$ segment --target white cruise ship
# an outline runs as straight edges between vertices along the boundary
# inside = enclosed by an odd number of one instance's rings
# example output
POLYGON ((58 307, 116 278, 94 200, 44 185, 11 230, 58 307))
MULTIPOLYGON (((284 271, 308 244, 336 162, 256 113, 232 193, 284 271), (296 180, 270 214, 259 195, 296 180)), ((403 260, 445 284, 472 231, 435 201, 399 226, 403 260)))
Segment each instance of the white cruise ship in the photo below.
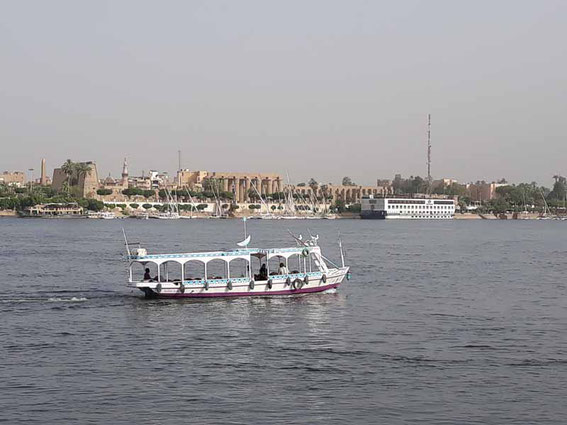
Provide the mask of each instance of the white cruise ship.
POLYGON ((361 218, 366 219, 453 219, 455 214, 455 201, 450 199, 420 198, 396 198, 392 197, 380 198, 366 197, 361 200, 361 218))

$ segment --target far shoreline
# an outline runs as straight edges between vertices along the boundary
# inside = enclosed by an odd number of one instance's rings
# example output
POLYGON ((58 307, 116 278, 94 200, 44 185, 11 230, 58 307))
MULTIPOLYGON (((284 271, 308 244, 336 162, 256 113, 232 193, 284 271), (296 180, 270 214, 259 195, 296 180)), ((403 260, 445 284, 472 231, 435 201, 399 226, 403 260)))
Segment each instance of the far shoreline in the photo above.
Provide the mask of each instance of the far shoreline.
MULTIPOLYGON (((506 214, 502 214, 499 216, 492 214, 465 213, 461 214, 459 213, 454 216, 453 220, 482 220, 491 221, 496 220, 500 221, 505 220, 519 221, 526 220, 536 220, 541 216, 536 213, 521 214, 518 218, 514 218, 512 213, 506 214)), ((80 219, 90 219, 86 216, 74 217, 67 217, 63 216, 55 217, 21 217, 16 210, 0 210, 0 219, 3 218, 48 219, 71 219, 75 220, 80 219)), ((341 220, 349 219, 354 220, 361 220, 359 213, 344 213, 337 215, 336 219, 341 220)), ((227 217, 225 218, 229 220, 240 220, 245 217, 248 219, 255 219, 255 216, 239 216, 227 217)), ((192 219, 199 220, 209 219, 213 217, 204 216, 196 216, 192 219)), ((125 219, 132 218, 127 215, 117 217, 117 219, 125 219)), ((423 221, 421 220, 407 220, 410 221, 423 221)), ((440 221, 438 220, 425 220, 428 221, 440 221)), ((389 222, 393 220, 385 220, 389 222)))

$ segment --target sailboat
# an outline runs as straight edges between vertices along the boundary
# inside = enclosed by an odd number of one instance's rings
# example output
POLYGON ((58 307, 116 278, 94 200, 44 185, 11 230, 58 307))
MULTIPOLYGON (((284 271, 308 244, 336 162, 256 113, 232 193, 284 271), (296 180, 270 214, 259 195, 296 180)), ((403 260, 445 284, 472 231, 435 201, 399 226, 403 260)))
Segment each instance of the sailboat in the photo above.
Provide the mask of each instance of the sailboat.
POLYGON ((180 218, 185 219, 191 219, 195 217, 193 217, 194 205, 194 201, 187 187, 185 189, 189 199, 190 205, 190 211, 189 216, 184 215, 180 215, 180 218))
POLYGON ((178 204, 176 198, 175 200, 169 191, 166 188, 165 190, 167 198, 167 202, 168 210, 160 213, 157 215, 151 217, 153 218, 165 220, 169 220, 180 219, 178 204))
POLYGON ((253 189, 256 193, 261 203, 265 208, 266 212, 250 217, 252 219, 280 219, 281 217, 272 213, 268 212, 270 211, 269 206, 264 200, 261 195, 256 186, 252 181, 251 185, 253 189))
POLYGON ((541 220, 549 220, 553 218, 550 215, 550 211, 544 195, 540 188, 540 191, 542 198, 544 202, 544 210, 542 214, 536 219, 541 220))

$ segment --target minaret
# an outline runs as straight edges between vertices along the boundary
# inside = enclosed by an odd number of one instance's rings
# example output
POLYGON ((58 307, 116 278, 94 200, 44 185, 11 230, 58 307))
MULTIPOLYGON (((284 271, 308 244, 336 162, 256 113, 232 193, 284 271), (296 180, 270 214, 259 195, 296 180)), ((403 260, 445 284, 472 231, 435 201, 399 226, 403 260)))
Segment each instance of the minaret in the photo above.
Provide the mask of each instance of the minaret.
POLYGON ((124 158, 123 168, 122 173, 122 186, 127 188, 128 186, 128 166, 126 158, 124 158))
POLYGON ((43 186, 47 185, 46 165, 46 161, 45 158, 42 158, 41 163, 41 171, 40 184, 43 186))

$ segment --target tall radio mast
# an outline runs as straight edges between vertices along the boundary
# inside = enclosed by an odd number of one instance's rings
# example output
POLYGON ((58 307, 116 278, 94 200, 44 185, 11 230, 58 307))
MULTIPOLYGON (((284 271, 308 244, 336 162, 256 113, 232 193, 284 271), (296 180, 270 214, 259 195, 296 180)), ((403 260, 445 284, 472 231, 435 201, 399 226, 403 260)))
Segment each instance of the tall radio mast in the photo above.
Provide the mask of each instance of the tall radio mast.
POLYGON ((181 186, 181 170, 182 172, 181 163, 181 150, 178 150, 178 186, 181 186))
POLYGON ((431 173, 431 114, 428 114, 427 138, 428 147, 427 150, 427 169, 428 195, 432 194, 431 193, 432 180, 431 173))

